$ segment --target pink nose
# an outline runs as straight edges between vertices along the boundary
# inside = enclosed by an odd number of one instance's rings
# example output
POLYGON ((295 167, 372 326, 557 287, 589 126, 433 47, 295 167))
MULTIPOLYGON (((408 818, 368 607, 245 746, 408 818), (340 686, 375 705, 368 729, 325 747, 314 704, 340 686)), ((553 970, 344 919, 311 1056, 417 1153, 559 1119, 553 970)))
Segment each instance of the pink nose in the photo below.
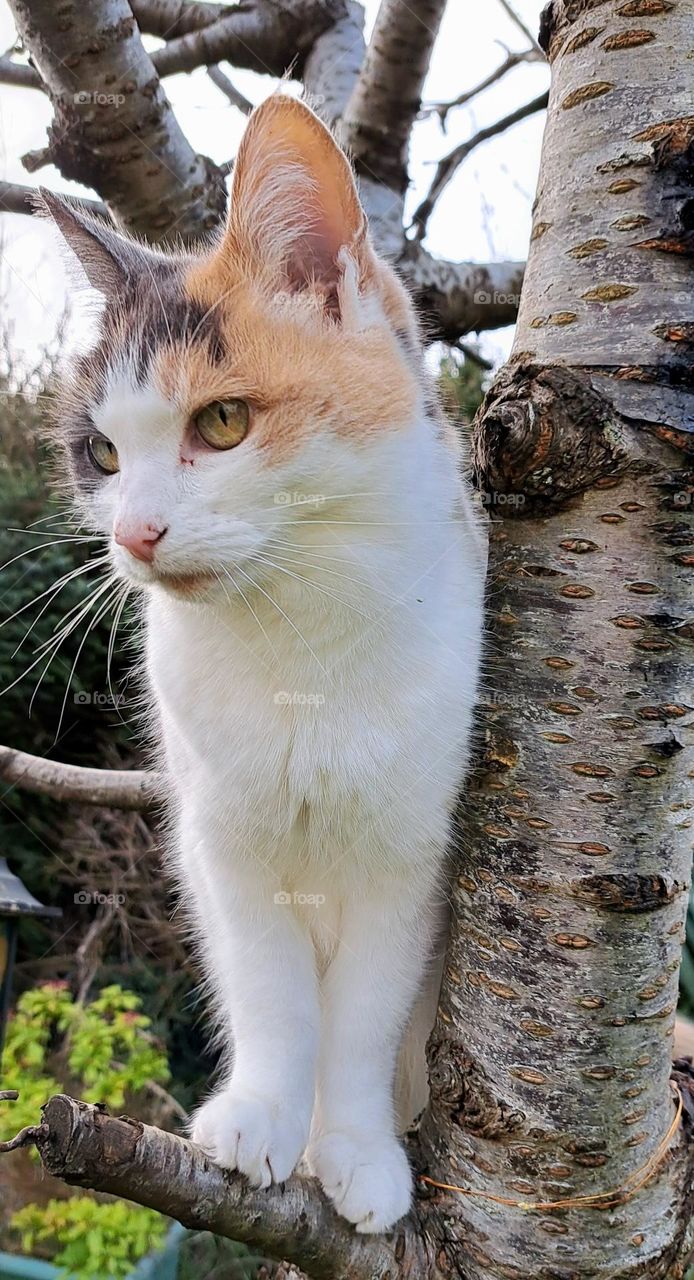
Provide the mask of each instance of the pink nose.
POLYGON ((144 524, 122 528, 117 525, 114 529, 114 536, 116 543, 124 547, 137 559, 144 562, 153 562, 156 547, 166 532, 166 528, 159 528, 151 524, 144 524))

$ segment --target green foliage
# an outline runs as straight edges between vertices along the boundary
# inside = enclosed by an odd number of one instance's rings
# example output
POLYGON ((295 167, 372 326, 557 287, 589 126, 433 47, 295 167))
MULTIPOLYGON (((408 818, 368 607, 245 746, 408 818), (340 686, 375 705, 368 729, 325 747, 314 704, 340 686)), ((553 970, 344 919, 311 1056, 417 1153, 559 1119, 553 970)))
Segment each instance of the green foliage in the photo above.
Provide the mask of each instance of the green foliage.
POLYGON ((18 1089, 21 1098, 0 1112, 0 1138, 7 1139, 23 1127, 35 1123, 41 1107, 52 1094, 63 1092, 67 1085, 87 1101, 105 1103, 114 1110, 122 1110, 128 1098, 142 1093, 149 1081, 164 1085, 171 1079, 166 1056, 148 1033, 149 1019, 141 1013, 139 997, 114 985, 106 988, 87 1006, 75 1001, 66 983, 56 982, 25 992, 18 1002, 16 1012, 9 1025, 0 1074, 4 1089, 18 1089), (54 1064, 60 1063, 65 1080, 58 1082, 54 1064))
POLYGON ((484 396, 489 377, 485 368, 469 358, 452 351, 442 359, 439 368, 439 384, 446 408, 464 424, 470 424, 484 396))
POLYGON ((54 1263, 72 1280, 92 1280, 96 1277, 113 1280, 129 1276, 140 1258, 162 1245, 167 1228, 167 1220, 154 1211, 121 1201, 100 1204, 88 1197, 75 1197, 67 1200, 51 1200, 44 1208, 28 1205, 13 1216, 11 1224, 13 1230, 20 1233, 23 1252, 30 1255, 49 1244, 54 1263))

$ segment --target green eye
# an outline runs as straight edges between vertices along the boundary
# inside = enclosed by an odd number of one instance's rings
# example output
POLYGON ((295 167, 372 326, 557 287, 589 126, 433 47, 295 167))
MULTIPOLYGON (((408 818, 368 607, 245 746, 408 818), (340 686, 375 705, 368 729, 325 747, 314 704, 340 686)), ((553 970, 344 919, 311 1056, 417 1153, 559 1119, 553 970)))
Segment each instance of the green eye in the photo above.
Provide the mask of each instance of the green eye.
POLYGON ((87 451, 94 466, 100 471, 106 474, 116 474, 119 470, 119 460, 116 448, 106 437, 99 435, 92 435, 87 438, 87 451))
POLYGON ((194 419, 195 426, 200 437, 211 448, 219 450, 231 449, 241 443, 248 431, 250 413, 248 404, 244 400, 234 399, 226 401, 216 401, 202 409, 194 419))

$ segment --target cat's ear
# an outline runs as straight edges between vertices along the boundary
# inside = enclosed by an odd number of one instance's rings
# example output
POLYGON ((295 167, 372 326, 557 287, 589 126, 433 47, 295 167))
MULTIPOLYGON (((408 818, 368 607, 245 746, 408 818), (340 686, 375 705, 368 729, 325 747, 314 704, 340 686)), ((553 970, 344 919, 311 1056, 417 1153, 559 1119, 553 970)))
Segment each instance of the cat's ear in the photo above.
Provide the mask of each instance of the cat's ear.
POLYGON ((121 288, 136 269, 136 261, 144 251, 135 243, 120 235, 106 220, 91 215, 74 202, 66 200, 42 188, 37 193, 35 208, 39 215, 52 221, 91 286, 103 294, 112 295, 121 288))
POLYGON ((292 291, 315 286, 325 295, 327 306, 336 310, 338 288, 349 259, 363 276, 371 259, 366 224, 350 165, 327 128, 305 103, 276 93, 252 114, 241 143, 234 168, 231 208, 223 245, 233 257, 251 257, 251 264, 292 291))

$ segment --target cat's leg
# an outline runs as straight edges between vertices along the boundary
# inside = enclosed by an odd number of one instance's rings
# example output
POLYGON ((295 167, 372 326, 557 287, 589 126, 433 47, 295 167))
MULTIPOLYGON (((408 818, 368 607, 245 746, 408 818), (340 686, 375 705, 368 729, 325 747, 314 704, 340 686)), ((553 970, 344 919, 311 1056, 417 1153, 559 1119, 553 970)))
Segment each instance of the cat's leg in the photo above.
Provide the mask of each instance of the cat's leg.
POLYGON ((222 1088, 199 1109, 192 1122, 191 1137, 218 1165, 243 1172, 253 1185, 265 1187, 289 1177, 306 1147, 314 1101, 316 1060, 319 1028, 319 1006, 313 949, 289 905, 275 900, 276 884, 265 871, 248 865, 241 870, 220 859, 214 863, 214 873, 202 865, 185 878, 197 901, 196 915, 203 934, 202 947, 222 1018, 233 1036, 233 1068, 222 1088))
POLYGON ((435 932, 436 894, 428 881, 396 885, 379 892, 353 898, 344 908, 339 947, 323 980, 323 1016, 316 1105, 308 1154, 309 1165, 340 1213, 364 1232, 387 1231, 410 1207, 412 1180, 407 1158, 398 1138, 393 1095, 396 1064, 403 1032, 426 971, 435 932))

